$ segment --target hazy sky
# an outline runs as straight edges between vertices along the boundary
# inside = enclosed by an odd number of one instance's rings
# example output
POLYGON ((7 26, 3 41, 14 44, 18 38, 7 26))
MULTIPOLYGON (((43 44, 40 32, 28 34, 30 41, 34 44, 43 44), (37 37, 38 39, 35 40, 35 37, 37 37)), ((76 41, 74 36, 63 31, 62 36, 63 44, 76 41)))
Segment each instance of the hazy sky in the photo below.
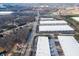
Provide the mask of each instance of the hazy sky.
POLYGON ((69 2, 76 3, 74 2, 78 3, 79 1, 79 0, 0 0, 0 3, 71 3, 69 2))
MULTIPOLYGON (((19 2, 19 3, 27 3, 27 2, 33 2, 34 3, 34 2, 40 2, 43 3, 43 2, 48 2, 49 0, 0 0, 0 2, 6 2, 7 4, 8 2, 17 3, 19 2)), ((50 0, 50 1, 52 1, 50 0)))

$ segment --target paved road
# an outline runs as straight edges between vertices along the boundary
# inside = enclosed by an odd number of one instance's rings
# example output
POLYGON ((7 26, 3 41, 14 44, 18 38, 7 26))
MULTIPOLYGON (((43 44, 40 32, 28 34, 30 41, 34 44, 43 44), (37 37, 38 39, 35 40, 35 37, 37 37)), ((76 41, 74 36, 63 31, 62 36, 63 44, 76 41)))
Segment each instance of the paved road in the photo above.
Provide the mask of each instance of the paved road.
POLYGON ((25 56, 29 56, 32 49, 30 48, 32 48, 33 40, 36 34, 36 32, 37 22, 35 22, 34 21, 33 26, 32 32, 30 37, 31 37, 29 42, 28 43, 28 47, 26 49, 25 56))

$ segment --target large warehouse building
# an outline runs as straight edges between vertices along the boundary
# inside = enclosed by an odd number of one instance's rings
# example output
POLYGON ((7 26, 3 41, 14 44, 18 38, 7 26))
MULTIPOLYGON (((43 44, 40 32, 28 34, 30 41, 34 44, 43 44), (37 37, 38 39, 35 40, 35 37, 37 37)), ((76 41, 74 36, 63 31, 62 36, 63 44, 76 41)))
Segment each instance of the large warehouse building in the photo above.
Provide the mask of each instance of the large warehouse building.
POLYGON ((40 21, 46 21, 50 20, 51 21, 56 19, 53 18, 40 18, 40 21))
POLYGON ((58 36, 58 39, 63 50, 65 56, 79 56, 79 44, 73 36, 58 36))
POLYGON ((38 39, 37 47, 36 56, 52 56, 50 54, 50 50, 49 46, 48 37, 43 36, 39 36, 38 39))
POLYGON ((47 32, 56 33, 69 34, 73 34, 74 33, 74 29, 72 28, 68 25, 40 25, 38 26, 39 32, 44 33, 44 32, 47 33, 47 32))
POLYGON ((42 25, 67 25, 67 22, 63 20, 57 20, 55 21, 39 21, 39 24, 42 25))

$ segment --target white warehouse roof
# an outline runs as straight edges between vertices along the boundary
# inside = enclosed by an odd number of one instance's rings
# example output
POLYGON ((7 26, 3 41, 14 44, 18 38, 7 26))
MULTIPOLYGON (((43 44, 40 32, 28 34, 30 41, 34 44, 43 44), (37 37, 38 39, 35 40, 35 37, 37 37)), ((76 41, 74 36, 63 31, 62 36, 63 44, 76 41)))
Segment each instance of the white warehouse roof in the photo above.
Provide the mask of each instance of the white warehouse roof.
POLYGON ((39 25, 39 31, 73 31, 75 30, 68 25, 39 25))
POLYGON ((52 18, 40 18, 41 22, 42 21, 52 20, 51 21, 56 19, 52 18))
POLYGON ((62 24, 65 25, 63 24, 67 24, 67 22, 63 20, 57 20, 55 21, 40 21, 40 24, 55 24, 53 25, 58 24, 58 25, 62 24))
POLYGON ((79 17, 73 17, 71 18, 75 20, 75 21, 79 22, 79 17))
POLYGON ((65 56, 79 56, 79 44, 75 39, 73 36, 58 36, 58 40, 59 40, 61 46, 65 56))
POLYGON ((52 56, 50 55, 50 51, 49 44, 48 37, 43 36, 39 36, 38 38, 37 47, 36 56, 52 56))

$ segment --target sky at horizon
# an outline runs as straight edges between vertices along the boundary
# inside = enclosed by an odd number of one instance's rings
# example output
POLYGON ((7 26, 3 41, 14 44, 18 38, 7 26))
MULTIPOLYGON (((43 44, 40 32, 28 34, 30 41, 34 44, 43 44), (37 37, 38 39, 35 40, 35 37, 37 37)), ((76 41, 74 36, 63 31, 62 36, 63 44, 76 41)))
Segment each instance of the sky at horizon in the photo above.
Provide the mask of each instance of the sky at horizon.
POLYGON ((79 0, 71 0, 73 1, 69 0, 0 0, 0 3, 78 3, 79 1, 79 0))

